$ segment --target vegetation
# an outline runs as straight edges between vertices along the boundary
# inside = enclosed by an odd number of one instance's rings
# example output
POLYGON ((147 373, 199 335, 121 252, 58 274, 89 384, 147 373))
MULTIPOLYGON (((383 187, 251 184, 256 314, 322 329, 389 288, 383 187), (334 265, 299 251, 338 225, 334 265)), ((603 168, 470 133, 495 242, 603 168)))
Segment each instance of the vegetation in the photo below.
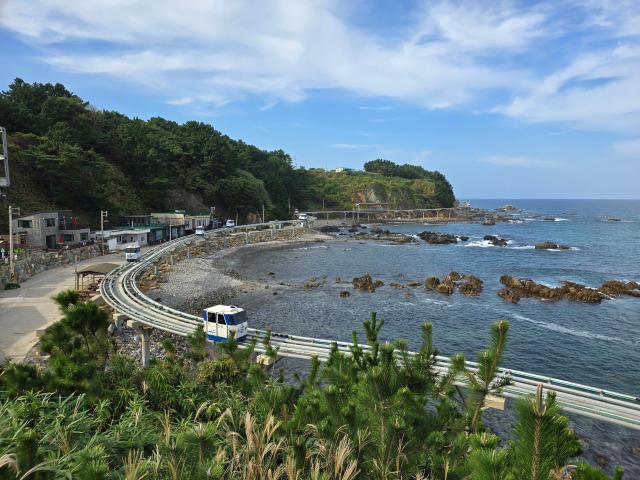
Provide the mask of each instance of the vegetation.
MULTIPOLYGON (((367 348, 361 347, 355 332, 349 356, 334 347, 325 365, 313 359, 307 376, 292 383, 251 361, 255 344, 242 349, 234 338, 218 347, 215 359, 207 347, 202 328, 189 337, 190 352, 182 359, 171 342, 165 341, 166 356, 142 370, 132 359, 113 354, 106 328, 106 314, 69 291, 56 297, 63 314, 62 321, 46 329, 41 348, 51 355, 47 371, 25 365, 5 364, 0 370, 0 479, 26 478, 49 479, 242 479, 353 480, 357 479, 552 480, 580 449, 580 442, 558 410, 553 395, 544 396, 541 388, 535 398, 521 400, 517 406, 518 420, 512 440, 504 444, 481 421, 486 395, 499 393, 509 379, 495 376, 507 340, 508 324, 500 321, 493 326, 490 347, 479 355, 479 370, 467 370, 462 356, 457 356, 448 372, 438 373, 431 324, 422 325, 422 345, 416 355, 409 355, 404 342, 383 343, 378 340, 384 322, 373 315, 364 325, 367 348), (457 380, 467 379, 469 389, 458 388, 457 380)), ((581 463, 574 478, 581 480, 609 478, 603 472, 581 463)), ((264 346, 270 357, 278 355, 267 339, 264 346)))
MULTIPOLYGON (((117 112, 97 110, 59 84, 29 84, 18 78, 0 96, 0 119, 9 132, 9 150, 11 161, 12 186, 8 191, 8 200, 26 212, 69 207, 87 223, 96 224, 99 210, 109 210, 112 218, 120 214, 134 214, 179 208, 200 211, 215 205, 219 214, 231 216, 257 214, 265 207, 270 218, 291 218, 290 206, 305 209, 326 202, 327 206, 350 206, 371 188, 377 191, 381 188, 399 206, 449 206, 453 200, 452 188, 440 173, 423 171, 413 179, 379 176, 379 181, 360 174, 356 183, 348 176, 323 175, 293 166, 290 156, 281 150, 266 151, 219 133, 210 125, 193 121, 180 124, 157 117, 146 120, 128 117, 117 112), (345 182, 350 185, 345 193, 345 182)), ((0 217, 0 231, 5 230, 6 217, 0 217)))
POLYGON ((409 179, 398 176, 387 176, 377 173, 349 171, 339 172, 327 172, 323 170, 312 169, 307 172, 310 179, 310 207, 321 207, 323 199, 325 207, 330 208, 352 209, 356 202, 388 203, 391 208, 426 208, 449 207, 453 206, 454 198, 452 188, 444 177, 438 172, 426 172, 431 175, 423 178, 409 179))

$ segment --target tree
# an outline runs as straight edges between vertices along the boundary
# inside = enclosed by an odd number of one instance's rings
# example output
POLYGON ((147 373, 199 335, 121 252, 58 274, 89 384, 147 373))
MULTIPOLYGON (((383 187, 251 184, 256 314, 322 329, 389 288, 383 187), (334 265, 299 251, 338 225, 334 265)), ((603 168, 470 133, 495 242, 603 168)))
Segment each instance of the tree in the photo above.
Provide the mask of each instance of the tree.
POLYGON ((521 478, 525 478, 533 480, 551 480, 553 471, 559 470, 566 462, 570 458, 580 453, 581 445, 575 433, 569 429, 566 420, 562 418, 553 391, 544 398, 542 385, 538 385, 535 397, 519 400, 517 404, 518 420, 515 429, 515 439, 511 447, 513 459, 514 473, 521 478))

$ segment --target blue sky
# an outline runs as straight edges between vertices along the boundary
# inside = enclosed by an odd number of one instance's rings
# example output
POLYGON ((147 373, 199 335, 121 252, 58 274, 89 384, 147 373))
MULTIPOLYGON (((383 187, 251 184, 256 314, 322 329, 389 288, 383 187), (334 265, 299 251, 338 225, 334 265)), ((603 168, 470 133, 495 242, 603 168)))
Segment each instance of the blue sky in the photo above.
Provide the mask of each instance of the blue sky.
POLYGON ((0 0, 0 37, 4 55, 0 78, 3 90, 16 76, 31 82, 60 82, 95 106, 145 118, 161 116, 181 122, 193 119, 213 124, 219 131, 267 149, 284 148, 300 166, 329 168, 340 166, 360 168, 365 161, 381 157, 445 172, 459 198, 640 198, 640 2, 636 0, 560 0, 545 2, 491 1, 293 1, 137 0, 0 0))

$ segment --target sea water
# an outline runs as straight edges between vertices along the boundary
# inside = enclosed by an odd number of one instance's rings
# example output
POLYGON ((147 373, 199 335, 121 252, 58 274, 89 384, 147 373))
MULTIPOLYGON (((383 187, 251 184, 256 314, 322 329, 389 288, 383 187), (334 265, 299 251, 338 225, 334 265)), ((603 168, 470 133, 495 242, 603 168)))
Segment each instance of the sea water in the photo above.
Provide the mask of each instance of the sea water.
MULTIPOLYGON (((390 230, 413 235, 425 230, 467 235, 468 241, 450 245, 429 245, 425 243, 396 245, 372 241, 342 240, 243 252, 233 259, 233 268, 246 278, 268 281, 271 289, 244 294, 233 301, 248 309, 252 326, 286 333, 350 341, 353 330, 361 330, 362 321, 374 311, 385 320, 383 339, 405 338, 410 348, 419 347, 420 324, 426 321, 433 323, 435 341, 441 354, 448 355, 463 352, 471 360, 488 343, 490 324, 503 318, 510 322, 509 345, 503 361, 504 366, 640 396, 640 299, 623 296, 596 304, 585 304, 571 301, 543 302, 537 299, 524 299, 514 305, 498 297, 500 275, 522 276, 553 287, 569 280, 595 287, 611 279, 640 281, 640 200, 475 200, 473 206, 491 209, 510 203, 523 210, 512 217, 515 221, 488 226, 475 224, 426 225, 420 223, 386 225, 390 230), (390 282, 424 281, 427 276, 443 277, 450 271, 475 275, 484 281, 484 291, 479 297, 466 297, 458 293, 448 296, 418 288, 393 289, 390 282), (374 293, 361 293, 351 288, 350 279, 367 273, 386 284, 374 293), (546 240, 570 246, 570 250, 554 251, 535 250, 533 245, 546 240), (496 247, 483 240, 484 235, 495 235, 510 241, 506 247, 496 247), (302 285, 313 276, 323 282, 320 287, 308 290, 302 285), (340 290, 349 290, 351 295, 345 299, 339 296, 340 290)), ((598 422, 572 417, 574 424, 587 443, 585 457, 590 460, 593 452, 604 453, 627 469, 626 478, 640 478, 640 458, 631 453, 630 447, 640 447, 640 433, 598 422)), ((495 415, 489 415, 497 431, 508 429, 509 414, 504 421, 495 415)))

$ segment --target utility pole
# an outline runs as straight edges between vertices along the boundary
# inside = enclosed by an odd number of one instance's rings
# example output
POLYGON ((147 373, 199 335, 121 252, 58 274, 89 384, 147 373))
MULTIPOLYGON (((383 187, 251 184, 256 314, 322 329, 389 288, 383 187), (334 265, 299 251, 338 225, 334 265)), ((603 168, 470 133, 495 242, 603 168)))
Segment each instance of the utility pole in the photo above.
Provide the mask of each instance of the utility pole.
POLYGON ((8 156, 8 147, 6 131, 5 127, 0 127, 0 139, 2 144, 2 148, 0 151, 0 163, 3 164, 3 168, 4 172, 0 172, 0 187, 9 187, 10 185, 9 169, 8 156))
POLYGON ((102 209, 100 213, 101 229, 101 254, 103 255, 105 254, 104 249, 104 218, 108 217, 108 211, 104 211, 102 209))
POLYGON ((13 231, 12 222, 14 213, 20 216, 20 209, 10 206, 8 207, 9 221, 9 255, 10 275, 11 282, 14 274, 14 268, 13 237, 13 231))
POLYGON ((262 223, 266 223, 265 216, 265 207, 263 203, 262 205, 262 223))

